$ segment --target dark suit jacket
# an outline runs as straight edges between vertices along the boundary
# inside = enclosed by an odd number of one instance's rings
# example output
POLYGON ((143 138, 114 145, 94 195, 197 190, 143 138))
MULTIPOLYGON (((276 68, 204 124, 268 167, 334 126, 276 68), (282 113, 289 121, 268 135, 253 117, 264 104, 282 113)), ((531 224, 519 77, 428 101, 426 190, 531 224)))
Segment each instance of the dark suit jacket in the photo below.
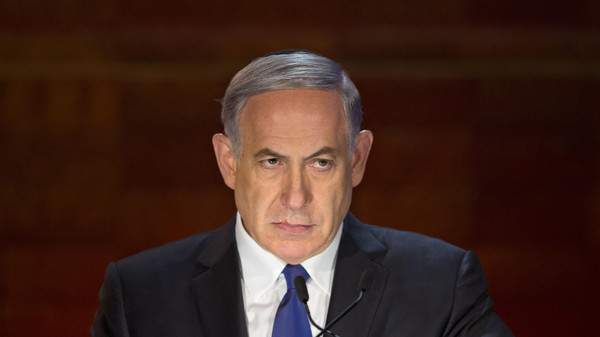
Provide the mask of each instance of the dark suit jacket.
MULTIPOLYGON (((357 285, 363 271, 370 268, 373 272, 373 282, 363 299, 355 308, 333 326, 331 330, 342 337, 361 336, 514 336, 492 309, 493 302, 486 294, 487 282, 479 262, 473 253, 422 235, 364 224, 348 213, 338 253, 328 316, 329 322, 358 296, 357 285)), ((100 294, 100 304, 91 331, 92 336, 228 336, 247 336, 240 279, 239 262, 234 233, 235 217, 224 226, 214 231, 197 235, 143 252, 115 263, 109 264, 100 294)))

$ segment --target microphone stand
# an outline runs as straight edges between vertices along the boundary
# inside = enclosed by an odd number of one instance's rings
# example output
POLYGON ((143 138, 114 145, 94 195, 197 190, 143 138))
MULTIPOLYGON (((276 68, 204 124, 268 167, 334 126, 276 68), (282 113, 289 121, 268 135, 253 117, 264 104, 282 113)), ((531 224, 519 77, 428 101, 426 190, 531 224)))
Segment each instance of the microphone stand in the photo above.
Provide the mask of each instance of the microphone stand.
POLYGON ((333 334, 330 330, 326 330, 318 325, 313 319, 309 309, 308 304, 307 302, 304 302, 305 311, 306 311, 309 320, 311 324, 321 331, 317 336, 317 337, 322 335, 325 337, 340 337, 340 336, 333 334))
MULTIPOLYGON (((330 328, 339 320, 343 317, 355 306, 360 302, 365 292, 366 291, 361 289, 359 295, 355 301, 351 304, 340 314, 327 325, 326 325, 324 329, 319 329, 322 331, 315 337, 319 337, 322 335, 325 337, 339 337, 331 332, 329 329, 330 328)), ((305 305, 307 309, 308 310, 307 302, 305 305)))
POLYGON ((343 317, 354 307, 361 301, 365 292, 370 286, 372 282, 373 274, 371 270, 367 269, 362 273, 358 288, 360 292, 356 300, 349 305, 344 311, 323 328, 318 325, 313 319, 307 303, 309 298, 305 280, 301 276, 297 276, 294 280, 294 282, 298 298, 304 305, 307 316, 311 324, 321 331, 316 337, 324 336, 325 337, 340 337, 329 330, 335 323, 343 317))

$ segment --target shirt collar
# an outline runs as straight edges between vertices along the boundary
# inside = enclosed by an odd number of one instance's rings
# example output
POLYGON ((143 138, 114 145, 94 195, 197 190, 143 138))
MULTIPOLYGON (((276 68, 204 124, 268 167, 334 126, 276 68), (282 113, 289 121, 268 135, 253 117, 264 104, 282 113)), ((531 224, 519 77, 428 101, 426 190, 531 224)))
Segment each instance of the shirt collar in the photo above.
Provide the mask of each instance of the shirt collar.
MULTIPOLYGON (((243 225, 239 213, 237 213, 235 231, 237 245, 241 263, 241 271, 244 282, 253 298, 259 298, 272 288, 286 264, 285 262, 270 252, 260 247, 252 237, 248 234, 243 225)), ((328 295, 330 295, 332 283, 334 267, 343 227, 343 222, 330 245, 321 253, 308 259, 301 263, 311 277, 311 280, 328 295)))

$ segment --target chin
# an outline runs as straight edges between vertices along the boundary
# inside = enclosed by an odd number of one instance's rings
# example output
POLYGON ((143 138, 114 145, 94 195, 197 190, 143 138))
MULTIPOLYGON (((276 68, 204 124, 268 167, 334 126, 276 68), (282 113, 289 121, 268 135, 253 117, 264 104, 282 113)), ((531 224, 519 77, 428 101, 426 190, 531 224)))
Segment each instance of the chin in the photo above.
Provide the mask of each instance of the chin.
POLYGON ((295 247, 288 247, 283 249, 279 250, 279 254, 275 254, 280 258, 288 263, 293 264, 298 264, 311 257, 311 251, 307 249, 303 248, 295 247))

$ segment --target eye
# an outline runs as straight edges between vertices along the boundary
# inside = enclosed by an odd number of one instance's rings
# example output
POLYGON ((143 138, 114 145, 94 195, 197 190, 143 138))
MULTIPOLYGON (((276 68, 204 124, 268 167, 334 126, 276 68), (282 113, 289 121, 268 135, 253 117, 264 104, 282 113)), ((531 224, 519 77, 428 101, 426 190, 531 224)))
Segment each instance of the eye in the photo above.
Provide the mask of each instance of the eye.
POLYGON ((316 168, 321 169, 326 169, 330 167, 331 166, 331 162, 330 160, 320 159, 316 159, 313 164, 316 168))
POLYGON ((264 160, 263 161, 262 159, 261 164, 267 167, 274 167, 280 164, 280 160, 277 158, 269 158, 264 160))

